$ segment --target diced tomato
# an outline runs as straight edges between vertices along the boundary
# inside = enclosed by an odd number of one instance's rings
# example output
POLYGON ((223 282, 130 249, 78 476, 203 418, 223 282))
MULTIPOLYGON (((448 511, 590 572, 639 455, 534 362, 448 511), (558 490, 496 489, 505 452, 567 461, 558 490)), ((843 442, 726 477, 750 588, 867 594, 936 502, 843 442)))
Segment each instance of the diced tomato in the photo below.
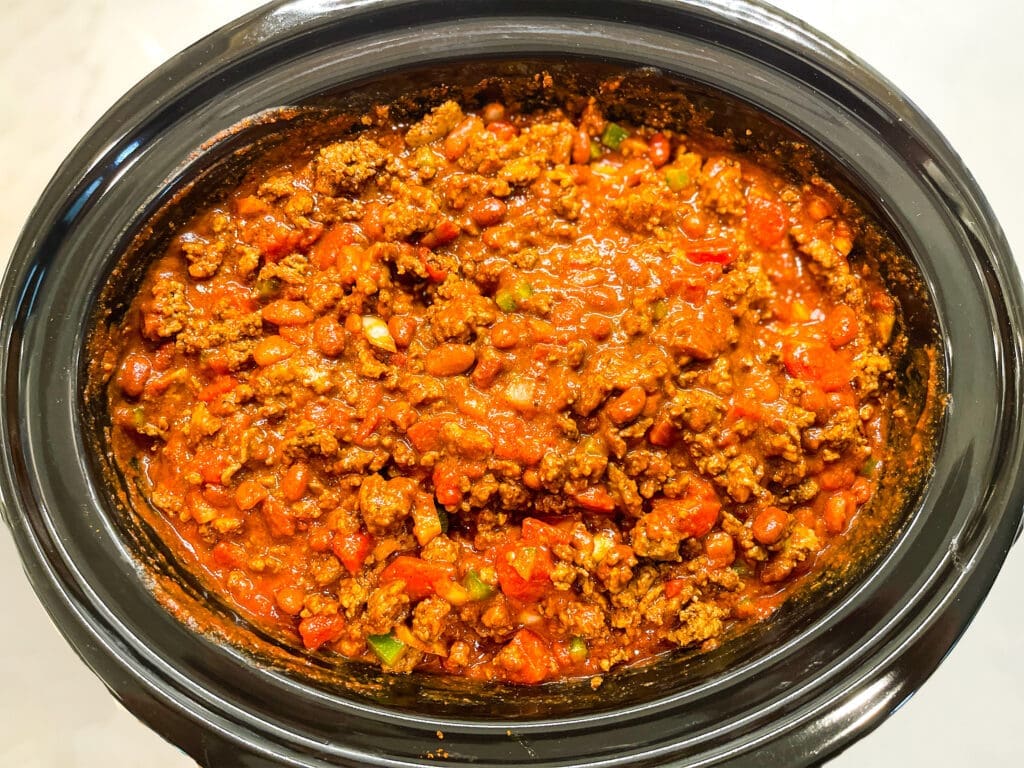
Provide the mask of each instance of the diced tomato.
POLYGON ((755 243, 763 248, 770 248, 778 246, 788 231, 788 219, 786 211, 781 202, 776 199, 754 194, 748 201, 746 210, 749 229, 755 243))
POLYGON ((667 447, 672 445, 676 438, 676 430, 670 422, 666 420, 662 420, 654 423, 648 433, 648 441, 653 445, 661 447, 667 447))
POLYGON ((195 453, 195 463, 204 482, 209 483, 219 484, 223 473, 229 464, 230 458, 225 451, 209 446, 202 446, 195 453))
POLYGON ((828 345, 812 342, 786 344, 783 349, 783 361, 789 374, 793 377, 801 380, 818 382, 825 392, 837 391, 848 384, 849 374, 841 358, 828 345))
POLYGON ((368 250, 361 245, 354 243, 338 246, 335 250, 335 259, 334 264, 337 270, 339 282, 343 285, 350 285, 356 282, 362 272, 369 274, 373 266, 372 261, 367 255, 368 250))
POLYGON ((559 528, 532 517, 528 517, 523 520, 521 527, 521 533, 522 541, 526 544, 540 544, 549 546, 558 543, 563 543, 567 541, 568 537, 567 533, 559 528))
POLYGON ((679 533, 687 537, 699 538, 710 532, 716 524, 721 507, 718 501, 689 495, 678 499, 659 498, 653 502, 651 514, 663 517, 670 526, 679 533))
POLYGON ((760 419, 762 415, 762 408, 760 404, 752 400, 738 396, 733 399, 732 405, 726 415, 727 422, 734 422, 744 418, 755 419, 760 419))
POLYGON ((553 568, 553 563, 546 546, 540 545, 523 546, 519 545, 510 545, 501 549, 496 559, 496 569, 502 591, 508 597, 525 602, 536 602, 552 588, 550 577, 553 568))
POLYGON ((427 493, 417 491, 411 513, 413 520, 413 533, 421 547, 425 546, 432 540, 443 533, 444 529, 442 522, 441 515, 435 505, 434 497, 427 493))
POLYGON ((605 413, 615 424, 620 425, 628 423, 640 415, 647 403, 647 394, 643 387, 635 385, 628 388, 620 395, 609 402, 605 409, 605 413))
POLYGON ((266 202, 255 196, 251 195, 239 198, 234 201, 237 214, 242 217, 250 217, 266 213, 270 209, 266 202))
POLYGON ((833 359, 825 345, 810 343, 794 343, 785 345, 783 351, 783 361, 790 376, 803 380, 819 380, 833 359))
POLYGON ((446 279, 448 271, 436 263, 436 258, 430 249, 422 245, 418 250, 418 254, 420 259, 424 265, 430 280, 437 283, 443 282, 446 279))
POLYGON ((216 376, 213 381, 200 390, 197 396, 199 400, 206 402, 210 402, 223 395, 231 391, 238 385, 238 381, 234 377, 227 375, 216 376))
POLYGON ((536 634, 528 629, 520 629, 508 644, 501 650, 496 658, 510 681, 525 684, 538 684, 557 672, 557 663, 547 644, 536 634))
POLYGON ((389 402, 384 408, 384 417, 395 425, 400 429, 408 430, 414 424, 417 417, 416 411, 404 402, 401 401, 397 402, 389 402))
POLYGON ((532 438, 523 436, 519 442, 519 455, 521 462, 525 465, 530 466, 539 464, 548 449, 546 444, 536 437, 532 438))
POLYGON ((573 496, 576 502, 582 507, 591 511, 600 512, 612 512, 615 508, 615 501, 605 488, 601 486, 592 486, 573 496))
POLYGON ((228 280, 211 285, 210 297, 213 302, 225 304, 241 312, 250 312, 256 310, 257 302, 253 297, 252 288, 249 284, 232 280, 228 280))
POLYGON ((300 621, 298 630, 305 647, 310 650, 315 650, 327 643, 334 642, 340 638, 345 628, 345 621, 343 616, 336 614, 329 616, 309 616, 300 621))
POLYGON ((214 561, 219 565, 234 569, 244 567, 246 563, 245 551, 242 545, 237 542, 231 541, 221 541, 213 547, 212 552, 214 561))
POLYGON ((453 579, 455 570, 452 564, 428 561, 412 556, 401 555, 387 565, 380 575, 380 582, 384 584, 401 580, 405 585, 405 590, 411 599, 418 600, 435 593, 438 582, 443 581, 449 581, 453 579))
POLYGON ((292 536, 295 532, 295 523, 282 502, 275 498, 267 498, 262 505, 261 510, 271 535, 278 538, 292 536))
POLYGON ((455 240, 461 232, 461 227, 456 223, 449 219, 443 219, 437 226, 423 237, 420 242, 423 247, 430 249, 438 248, 455 240))
POLYGON ((407 429, 406 434, 415 449, 421 452, 437 450, 441 449, 441 430, 447 419, 436 417, 418 421, 407 429))
POLYGON ((198 489, 192 489, 185 494, 185 510, 190 518, 200 525, 206 524, 217 517, 217 510, 210 504, 206 500, 198 489))
POLYGON ((332 551, 346 569, 354 575, 360 571, 372 547, 373 542, 369 534, 362 531, 357 531, 346 535, 339 534, 334 537, 331 544, 332 551))
POLYGON ((665 582, 664 587, 664 595, 670 599, 679 595, 685 587, 687 583, 687 579, 672 579, 665 582))
POLYGON ((687 478, 686 491, 686 496, 691 499, 701 499, 707 502, 718 502, 718 495, 715 491, 715 486, 711 484, 711 480, 707 480, 699 475, 689 474, 687 478))
POLYGON ((695 245, 685 249, 685 254, 689 260, 697 264, 710 264, 727 265, 736 259, 736 253, 734 247, 730 244, 719 244, 709 243, 700 245, 695 245))
POLYGON ((200 359, 202 364, 208 368, 214 373, 220 375, 228 374, 230 371, 230 361, 225 352, 219 349, 208 349, 203 352, 200 359))
POLYGON ((490 432, 494 440, 494 453, 498 458, 516 461, 522 461, 528 465, 536 462, 532 460, 535 450, 525 438, 526 423, 522 418, 514 416, 498 416, 490 418, 490 432))
POLYGON ((472 387, 467 377, 457 376, 451 376, 445 383, 445 391, 447 399, 454 404, 462 414, 469 416, 478 422, 486 422, 488 418, 489 401, 472 387))
POLYGON ((851 493, 852 493, 857 504, 861 505, 870 500, 874 492, 873 483, 865 477, 858 477, 853 483, 850 488, 851 493))
POLYGON ((366 417, 362 419, 352 438, 354 443, 360 445, 369 439, 383 419, 383 409, 375 408, 368 413, 366 417))
POLYGON ((827 331, 830 344, 835 348, 841 347, 855 339, 859 329, 858 319, 853 309, 844 304, 838 304, 830 314, 827 321, 827 331))
POLYGON ((265 215, 256 222, 255 243, 267 261, 276 261, 297 247, 302 237, 302 233, 270 215, 265 215))
POLYGON ((514 460, 518 459, 521 439, 519 435, 514 431, 510 431, 504 430, 496 425, 491 430, 494 440, 494 454, 498 459, 514 460))
POLYGON ((463 473, 459 464, 451 461, 444 461, 435 466, 432 477, 437 501, 446 506, 453 506, 458 504, 462 501, 463 495, 461 484, 463 473))
POLYGON ((828 532, 835 535, 844 532, 848 522, 856 512, 857 505, 853 494, 848 491, 840 491, 829 496, 826 500, 822 514, 828 532))
POLYGON ((319 416, 317 420, 322 424, 340 427, 345 427, 357 419, 355 410, 346 404, 333 400, 324 404, 322 409, 317 408, 319 416))
POLYGON ((347 224, 342 224, 326 231, 315 244, 310 253, 313 262, 320 270, 325 270, 335 265, 341 247, 354 243, 355 233, 352 226, 347 224))

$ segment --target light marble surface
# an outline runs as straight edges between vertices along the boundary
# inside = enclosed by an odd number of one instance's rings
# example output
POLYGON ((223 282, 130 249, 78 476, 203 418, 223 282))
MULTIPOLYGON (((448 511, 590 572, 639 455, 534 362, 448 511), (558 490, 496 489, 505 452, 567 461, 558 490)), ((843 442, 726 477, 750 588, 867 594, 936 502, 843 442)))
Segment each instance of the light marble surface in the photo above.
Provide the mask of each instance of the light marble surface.
MULTIPOLYGON (((259 5, 251 0, 0 0, 0 263, 5 264, 25 217, 53 171, 78 138, 123 92, 163 60, 221 24, 259 5)), ((776 0, 779 5, 834 37, 888 76, 938 124, 972 169, 1003 225, 1019 258, 1024 259, 1024 218, 1021 214, 1024 145, 1019 135, 1024 119, 1020 34, 1024 26, 1024 4, 1011 0, 975 0, 969 3, 940 0, 776 0)), ((0 766, 27 768, 186 768, 192 761, 143 727, 121 708, 63 641, 32 594, 7 532, 0 532, 0 581, 4 586, 0 663, 0 766)), ((1017 590, 1024 589, 1024 556, 1019 545, 1010 557, 987 602, 957 648, 923 689, 877 730, 831 763, 834 768, 870 766, 1024 765, 1024 741, 1016 738, 1024 710, 1023 607, 1017 590)))

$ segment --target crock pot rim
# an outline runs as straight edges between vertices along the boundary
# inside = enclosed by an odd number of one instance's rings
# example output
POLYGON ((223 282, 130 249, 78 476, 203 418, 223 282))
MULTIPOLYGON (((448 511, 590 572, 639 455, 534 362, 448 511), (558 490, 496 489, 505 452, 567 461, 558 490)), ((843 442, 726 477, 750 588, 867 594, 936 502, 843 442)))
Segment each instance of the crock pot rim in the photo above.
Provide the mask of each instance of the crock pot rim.
MULTIPOLYGON (((169 80, 178 93, 222 66, 241 60, 268 41, 280 41, 301 31, 304 24, 318 24, 315 2, 282 2, 271 4, 219 30, 168 62, 139 84, 107 114, 68 157, 41 198, 16 248, 3 285, 3 307, 0 393, 4 396, 0 420, 4 453, 2 492, 10 508, 7 516, 23 559, 37 568, 28 575, 59 626, 80 653, 82 643, 102 644, 106 638, 79 609, 62 573, 50 566, 45 539, 45 520, 27 518, 23 512, 32 507, 32 500, 24 497, 27 468, 23 456, 16 456, 13 448, 22 438, 17 419, 10 418, 14 404, 9 393, 17 391, 18 370, 11 368, 13 344, 18 343, 20 324, 32 310, 32 296, 45 267, 47 238, 60 229, 56 213, 67 210, 68 199, 88 205, 90 190, 82 187, 93 169, 118 150, 123 136, 110 137, 110 127, 120 125, 127 112, 157 108, 146 94, 165 89, 169 80)), ((994 297, 1006 310, 1004 365, 1014 393, 1020 394, 1021 304, 1020 283, 1008 246, 986 202, 955 154, 929 122, 879 75, 835 44, 782 13, 758 3, 719 2, 652 2, 612 3, 608 8, 652 6, 671 11, 713 14, 718 22, 759 25, 761 37, 773 45, 791 44, 823 70, 830 66, 844 81, 875 95, 875 101, 903 119, 953 173, 968 204, 979 213, 977 234, 989 244, 994 297), (719 13, 733 14, 724 20, 719 13)), ((989 547, 991 558, 967 559, 956 589, 984 596, 1020 525, 1021 485, 1019 473, 1006 499, 989 499, 1009 506, 990 536, 977 543, 989 547)), ((919 669, 884 695, 888 712, 931 671, 919 669)), ((358 13, 412 5, 407 0, 347 3, 346 12, 358 13)), ((117 676, 129 671, 108 660, 86 660, 115 689, 117 676)), ((477 14, 497 4, 465 2, 450 4, 477 14)), ((585 4, 565 3, 583 17, 600 15, 585 4)), ((923 638, 909 636, 898 651, 908 654, 923 638)), ((966 614, 958 617, 961 632, 980 603, 980 596, 966 614)), ((516 14, 555 4, 528 3, 516 8, 516 14)), ((876 724, 884 712, 859 726, 862 731, 876 724)), ((141 670, 129 670, 141 682, 152 684, 141 670)), ((848 734, 829 746, 837 750, 853 736, 848 734)), ((187 720, 196 714, 182 704, 180 714, 187 720)), ((108 652, 116 657, 117 645, 109 645, 108 652)), ((173 696, 162 704, 174 708, 173 696)), ((158 697, 163 693, 154 687, 150 693, 158 697)), ((433 8, 439 3, 418 3, 433 8)))

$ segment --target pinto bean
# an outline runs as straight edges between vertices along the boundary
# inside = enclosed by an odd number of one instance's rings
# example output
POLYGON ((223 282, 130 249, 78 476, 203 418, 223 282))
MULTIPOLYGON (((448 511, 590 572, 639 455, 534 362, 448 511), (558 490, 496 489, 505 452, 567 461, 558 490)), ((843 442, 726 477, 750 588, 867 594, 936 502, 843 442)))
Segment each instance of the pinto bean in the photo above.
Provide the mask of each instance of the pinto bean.
POLYGON ((130 397, 137 397, 142 394, 152 371, 152 365, 150 361, 145 355, 133 352, 127 355, 122 362, 117 374, 117 384, 124 393, 130 397))
POLYGON ((476 358, 475 350, 467 344, 444 343, 429 351, 424 362, 427 373, 436 376, 449 376, 461 374, 472 366, 476 358))
POLYGON ((261 367, 265 367, 289 358, 298 351, 298 346, 278 335, 271 335, 260 340, 253 350, 253 360, 261 367))
POLYGON ((829 533, 836 534, 842 533, 856 510, 856 502, 850 492, 843 491, 832 494, 826 501, 822 517, 829 533))
POLYGON ((502 349, 508 349, 513 347, 519 342, 520 336, 520 329, 517 323, 510 320, 503 320, 492 326, 490 335, 491 343, 495 348, 502 349))
POLYGON ((648 155, 652 163, 656 167, 660 167, 669 161, 671 152, 671 146, 668 138, 663 134, 659 132, 652 135, 648 143, 648 155))
POLYGON ((754 538, 760 543, 767 546, 777 543, 781 538, 789 522, 789 515, 778 507, 768 506, 757 514, 753 520, 752 529, 754 538))
POLYGON ((493 102, 486 105, 481 112, 481 116, 485 123, 491 123, 504 120, 506 113, 505 106, 497 102, 493 102))
POLYGON ((572 162, 579 165, 589 163, 591 156, 591 140, 587 131, 581 128, 573 135, 572 150, 572 162))
POLYGON ((624 424, 634 419, 642 412, 646 402, 647 396, 645 390, 637 384, 624 391, 621 395, 610 402, 604 411, 615 424, 624 424))
POLYGON ((403 348, 407 348, 412 341, 417 328, 417 322, 415 318, 404 316, 394 316, 388 320, 388 328, 394 340, 397 347, 403 348))
POLYGON ((303 302, 281 299, 264 306, 262 312, 263 320, 278 326, 297 326, 309 324, 314 321, 314 314, 311 308, 303 302))
POLYGON ((287 614, 294 615, 301 611, 304 603, 305 596, 305 592, 301 589, 294 587, 283 587, 276 592, 275 597, 275 601, 278 607, 287 614))
POLYGON ((456 161, 465 153, 468 148, 471 137, 477 126, 476 122, 472 117, 467 117, 452 129, 449 133, 444 142, 444 149, 445 157, 450 161, 456 161))
POLYGON ((345 328, 332 317, 325 316, 318 319, 313 325, 313 340, 319 352, 327 357, 335 357, 341 354, 344 349, 346 336, 345 328))
POLYGON ((480 227, 487 227, 492 226, 500 222, 505 216, 507 208, 506 204, 498 198, 485 198, 470 205, 468 209, 468 213, 471 219, 480 227))
POLYGON ((281 491, 285 499, 292 502, 298 501, 305 493, 308 487, 309 475, 309 470, 307 465, 301 461, 291 465, 281 481, 281 491))

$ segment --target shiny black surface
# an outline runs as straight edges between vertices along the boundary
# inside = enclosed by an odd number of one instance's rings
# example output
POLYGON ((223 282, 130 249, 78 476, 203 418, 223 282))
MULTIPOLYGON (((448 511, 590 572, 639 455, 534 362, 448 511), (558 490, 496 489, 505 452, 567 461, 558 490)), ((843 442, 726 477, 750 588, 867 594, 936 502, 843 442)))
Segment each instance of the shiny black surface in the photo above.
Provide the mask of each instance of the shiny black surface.
POLYGON ((275 3, 220 30, 158 69, 109 112, 66 160, 30 217, 4 281, 0 350, 0 432, 5 454, 0 481, 12 531, 36 592, 78 653, 133 712, 206 765, 412 765, 442 747, 450 765, 804 765, 818 762, 869 730, 923 682, 967 625, 988 590, 1020 524, 1024 484, 1021 473, 1021 285, 1002 233, 967 171, 930 123, 874 72, 831 43, 774 10, 741 2, 420 2, 275 3), (223 156, 224 142, 196 155, 195 147, 247 116, 394 70, 455 58, 566 56, 659 67, 737 97, 793 126, 836 159, 841 170, 900 235, 928 284, 942 331, 950 397, 934 473, 891 552, 827 610, 783 616, 761 647, 739 646, 731 659, 703 659, 614 682, 578 707, 550 707, 545 692, 523 691, 499 701, 477 691, 465 705, 439 702, 403 680, 386 697, 360 696, 340 686, 313 686, 190 631, 155 602, 86 444, 81 398, 83 337, 99 291, 133 230, 190 174, 223 156))

